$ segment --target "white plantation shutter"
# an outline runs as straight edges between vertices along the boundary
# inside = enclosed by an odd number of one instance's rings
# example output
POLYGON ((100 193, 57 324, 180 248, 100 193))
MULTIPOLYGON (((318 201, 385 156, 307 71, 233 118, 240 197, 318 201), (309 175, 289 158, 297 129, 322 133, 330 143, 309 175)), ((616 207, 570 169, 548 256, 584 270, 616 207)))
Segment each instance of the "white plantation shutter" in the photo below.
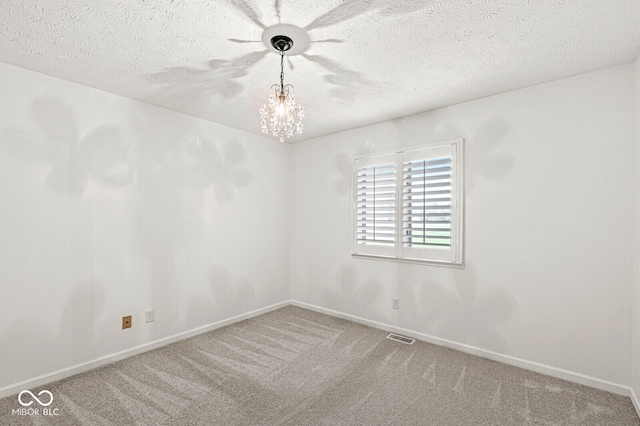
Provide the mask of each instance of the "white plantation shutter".
POLYGON ((397 194, 397 177, 395 155, 386 155, 356 161, 355 179, 356 183, 355 188, 356 193, 355 208, 355 243, 354 252, 361 254, 386 255, 393 255, 395 251, 397 227, 396 228, 397 208, 396 202, 397 194))
POLYGON ((444 263, 462 264, 462 214, 463 198, 462 139, 428 147, 380 156, 359 159, 355 160, 354 184, 355 236, 353 253, 357 254, 444 263))
POLYGON ((403 242, 405 247, 440 247, 450 249, 451 242, 451 157, 414 161, 404 164, 403 193, 403 242))
POLYGON ((402 235, 403 257, 408 258, 450 262, 455 262, 457 258, 458 209, 457 168, 456 145, 443 145, 435 147, 406 152, 403 156, 402 199, 402 235))

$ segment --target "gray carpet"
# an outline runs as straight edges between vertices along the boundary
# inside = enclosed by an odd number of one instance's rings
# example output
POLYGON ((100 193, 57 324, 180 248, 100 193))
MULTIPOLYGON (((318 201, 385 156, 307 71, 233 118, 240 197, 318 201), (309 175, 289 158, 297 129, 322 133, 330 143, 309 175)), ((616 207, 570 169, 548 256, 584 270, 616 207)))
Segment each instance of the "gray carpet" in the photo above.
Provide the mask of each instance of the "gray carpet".
POLYGON ((19 416, 11 411, 20 407, 16 395, 0 400, 0 425, 9 425, 391 425, 640 425, 640 421, 630 399, 422 342, 410 346, 385 339, 386 332, 295 307, 282 309, 47 385, 31 391, 50 390, 54 399, 48 410, 57 409, 58 416, 19 416))

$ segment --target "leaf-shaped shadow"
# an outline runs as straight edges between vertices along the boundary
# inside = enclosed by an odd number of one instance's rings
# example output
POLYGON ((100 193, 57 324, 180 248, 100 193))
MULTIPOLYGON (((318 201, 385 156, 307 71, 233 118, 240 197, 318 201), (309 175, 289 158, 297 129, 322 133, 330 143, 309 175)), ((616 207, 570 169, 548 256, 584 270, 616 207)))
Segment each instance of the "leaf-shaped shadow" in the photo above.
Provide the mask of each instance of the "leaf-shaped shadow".
MULTIPOLYGON (((490 117, 482 122, 473 132, 466 144, 468 166, 465 172, 466 176, 465 187, 465 192, 471 192, 475 184, 477 176, 491 179, 503 176, 513 168, 515 161, 512 155, 501 151, 512 126, 505 120, 499 117, 490 117)), ((456 125, 450 124, 441 124, 436 127, 436 134, 444 138, 453 138, 464 137, 466 133, 456 125)))
POLYGON ((334 158, 334 165, 337 170, 339 175, 337 180, 335 181, 334 186, 335 189, 338 194, 343 195, 349 191, 351 182, 351 176, 352 160, 347 154, 343 153, 338 153, 334 158))
POLYGON ((365 155, 374 152, 374 147, 372 142, 369 140, 356 148, 352 157, 343 152, 337 154, 334 158, 334 166, 338 173, 338 177, 334 183, 334 188, 338 194, 343 195, 348 193, 351 187, 353 158, 365 155))
MULTIPOLYGON (((243 86, 235 80, 246 75, 247 71, 268 53, 272 50, 268 49, 258 52, 253 52, 232 60, 215 59, 208 62, 208 67, 170 67, 159 73, 151 74, 150 78, 163 86, 155 93, 156 97, 170 97, 173 101, 177 99, 184 103, 204 105, 212 94, 227 98, 235 97, 243 91, 243 86)), ((301 53, 303 57, 318 64, 330 72, 324 78, 327 83, 336 87, 328 92, 334 101, 344 104, 350 104, 363 95, 374 97, 378 96, 378 90, 385 90, 380 83, 365 81, 360 73, 345 68, 326 57, 301 53)), ((402 6, 396 5, 391 6, 384 1, 378 0, 361 0, 359 1, 346 1, 325 13, 300 31, 307 31, 340 23, 377 9, 387 15, 409 13, 418 9, 419 2, 402 2, 402 6)), ((231 0, 230 2, 234 9, 262 29, 266 29, 254 8, 244 0, 231 0)), ((228 41, 239 44, 252 43, 261 43, 261 40, 246 40, 229 37, 228 41)), ((280 24, 282 2, 277 0, 274 3, 274 10, 280 24)), ((310 41, 312 43, 342 43, 341 38, 310 41)), ((289 66, 293 71, 293 64, 289 59, 289 66)))
POLYGON ((514 297, 502 288, 479 292, 476 278, 477 272, 471 265, 467 264, 464 270, 453 271, 456 291, 432 283, 424 284, 428 286, 431 302, 430 310, 432 311, 431 319, 435 324, 436 331, 450 339, 463 343, 489 349, 502 351, 508 348, 508 343, 499 329, 499 325, 505 323, 511 319, 515 303, 514 297))
POLYGON ((49 139, 63 141, 75 141, 77 138, 76 122, 74 114, 71 108, 54 98, 44 97, 38 97, 32 102, 29 108, 29 114, 33 122, 39 130, 38 136, 45 137, 49 139))
POLYGON ((217 306, 225 306, 233 311, 237 310, 252 302, 255 296, 255 291, 252 284, 247 278, 243 277, 236 279, 232 279, 227 269, 219 265, 215 265, 210 268, 211 286, 217 306))
POLYGON ((204 68, 198 67, 170 67, 160 72, 152 74, 148 77, 161 86, 156 96, 173 98, 177 96, 185 102, 203 104, 210 101, 212 95, 224 98, 232 98, 243 92, 244 88, 237 80, 246 75, 247 70, 259 62, 268 52, 267 49, 259 52, 252 52, 231 60, 215 59, 210 60, 204 68))
POLYGON ((246 186, 252 181, 253 177, 252 173, 240 167, 246 157, 246 151, 243 145, 235 141, 231 141, 224 144, 222 148, 222 152, 214 151, 220 155, 211 157, 212 175, 212 179, 217 195, 218 201, 225 201, 234 198, 236 192, 236 188, 246 186))
POLYGON ((82 194, 86 189, 88 185, 88 175, 86 171, 87 166, 77 149, 77 145, 71 145, 70 150, 67 155, 63 156, 57 161, 54 164, 47 175, 47 183, 53 188, 62 192, 73 194, 82 194))
POLYGON ((126 136, 117 126, 101 126, 93 130, 80 140, 78 144, 71 144, 68 156, 64 156, 54 164, 48 176, 49 183, 54 187, 64 192, 75 193, 81 193, 86 189, 90 175, 102 182, 114 186, 122 186, 133 181, 135 174, 133 169, 128 162, 128 154, 131 148, 130 140, 126 136))
POLYGON ((365 95, 371 97, 377 96, 377 90, 380 86, 378 83, 365 80, 360 73, 345 68, 329 58, 319 55, 313 55, 302 53, 301 56, 308 60, 317 64, 330 72, 323 78, 326 82, 336 87, 329 90, 329 94, 334 101, 345 105, 351 103, 360 96, 365 95))
POLYGON ((17 137, 7 139, 4 144, 17 154, 35 160, 44 160, 52 163, 45 179, 51 187, 66 193, 81 194, 87 187, 90 175, 101 182, 116 186, 125 185, 133 180, 135 173, 128 161, 128 154, 131 148, 131 141, 126 132, 114 125, 104 125, 95 128, 82 138, 78 139, 76 120, 72 109, 55 98, 40 97, 34 100, 28 109, 28 129, 10 129, 9 133, 17 137), (11 149, 21 145, 23 148, 11 149))
POLYGON ((228 201, 235 197, 237 189, 248 185, 253 179, 253 173, 241 167, 247 156, 246 150, 243 144, 234 140, 226 142, 220 150, 217 145, 199 136, 194 136, 188 142, 182 151, 182 155, 175 160, 183 171, 190 185, 201 188, 213 185, 216 192, 216 196, 219 201, 228 201))
POLYGON ((338 290, 340 293, 340 298, 346 302, 354 311, 357 314, 369 311, 375 304, 380 297, 382 290, 382 285, 381 281, 375 278, 368 278, 363 280, 359 279, 356 269, 350 265, 343 265, 338 270, 336 274, 336 281, 338 290))
POLYGON ((484 177, 491 178, 502 176, 510 171, 514 164, 514 158, 508 155, 499 153, 500 146, 504 143, 511 128, 508 122, 495 116, 486 120, 479 125, 474 134, 474 139, 478 140, 478 145, 473 146, 474 155, 478 160, 476 167, 477 171, 484 177))
MULTIPOLYGON (((251 63, 245 62, 242 68, 236 67, 242 58, 230 61, 216 60, 210 62, 210 71, 199 68, 181 67, 170 68, 153 76, 159 80, 171 85, 163 90, 170 93, 171 97, 179 96, 190 102, 196 99, 203 86, 215 88, 214 93, 226 97, 232 97, 238 94, 243 88, 232 80, 243 76, 249 68, 270 50, 248 54, 252 59, 251 63), (174 83, 178 81, 189 81, 190 87, 174 83), (217 73, 210 73, 215 69, 217 73)), ((396 16, 415 12, 425 7, 425 2, 416 0, 407 0, 390 3, 384 0, 346 0, 318 17, 301 30, 307 32, 317 28, 321 28, 338 24, 376 10, 383 16, 396 16)), ((377 82, 368 82, 363 79, 360 73, 345 69, 336 63, 325 57, 302 54, 303 57, 322 66, 332 73, 324 77, 326 82, 339 87, 328 90, 333 100, 348 105, 364 94, 376 98, 378 90, 385 89, 377 82)), ((262 29, 266 29, 254 8, 244 0, 231 0, 230 2, 234 9, 262 29)), ((274 3, 274 11, 279 23, 281 23, 281 1, 277 0, 274 3)), ((342 43, 340 39, 314 40, 310 43, 342 43)), ((245 40, 232 38, 227 40, 237 43, 258 43, 258 40, 245 40)))
POLYGON ((55 161, 68 150, 67 144, 77 139, 76 132, 75 119, 72 109, 57 99, 48 97, 38 97, 32 101, 25 115, 25 122, 9 126, 5 130, 6 135, 0 142, 5 149, 15 155, 33 160, 55 161))
POLYGON ((96 179, 108 184, 116 186, 120 186, 129 183, 134 179, 135 173, 133 168, 128 160, 129 154, 132 148, 132 142, 120 128, 115 126, 102 126, 93 130, 82 139, 81 148, 83 155, 88 160, 88 167, 92 174, 96 179))
POLYGON ((208 291, 204 293, 194 294, 186 301, 187 308, 184 312, 190 324, 197 325, 209 324, 213 321, 227 318, 231 315, 237 315, 241 309, 246 307, 252 303, 255 298, 255 291, 253 286, 247 278, 243 277, 233 280, 225 267, 218 265, 214 265, 208 270, 209 282, 208 291))
POLYGON ((171 111, 158 109, 132 115, 130 125, 135 136, 135 163, 139 172, 143 174, 156 173, 167 168, 173 168, 176 157, 184 156, 184 148, 199 130, 198 124, 189 117, 175 114, 171 111))
POLYGON ((183 310, 184 317, 187 317, 187 322, 190 326, 197 325, 208 324, 214 321, 218 313, 213 298, 208 294, 192 294, 185 303, 187 308, 183 310))

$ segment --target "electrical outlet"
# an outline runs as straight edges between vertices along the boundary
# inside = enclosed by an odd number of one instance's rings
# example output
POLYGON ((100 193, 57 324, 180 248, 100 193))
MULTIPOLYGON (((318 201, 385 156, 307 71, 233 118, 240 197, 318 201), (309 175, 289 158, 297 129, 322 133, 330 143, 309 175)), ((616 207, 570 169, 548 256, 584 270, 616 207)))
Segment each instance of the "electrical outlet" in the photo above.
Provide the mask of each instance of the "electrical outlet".
POLYGON ((145 311, 145 321, 146 323, 153 322, 155 318, 154 311, 155 310, 147 310, 149 311, 145 311))
POLYGON ((132 324, 132 316, 130 315, 128 316, 126 316, 122 317, 122 329, 124 329, 131 328, 132 324))
POLYGON ((399 299, 395 298, 393 299, 392 300, 392 308, 395 309, 399 309, 399 299))

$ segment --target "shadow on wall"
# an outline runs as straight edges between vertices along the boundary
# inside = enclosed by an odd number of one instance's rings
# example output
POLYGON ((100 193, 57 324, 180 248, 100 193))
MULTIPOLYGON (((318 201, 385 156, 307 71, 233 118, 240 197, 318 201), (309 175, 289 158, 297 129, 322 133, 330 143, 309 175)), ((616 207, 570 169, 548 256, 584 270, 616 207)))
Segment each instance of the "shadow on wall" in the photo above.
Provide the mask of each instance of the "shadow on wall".
POLYGON ((479 286, 476 280, 477 272, 473 266, 467 263, 464 270, 450 270, 453 277, 452 285, 436 284, 431 277, 422 282, 418 281, 415 286, 415 294, 404 296, 404 300, 411 304, 409 310, 418 314, 423 324, 422 330, 428 330, 436 336, 485 349, 491 350, 501 353, 507 350, 509 346, 500 329, 502 325, 506 324, 511 320, 516 303, 514 297, 502 288, 495 288, 483 291, 484 286, 479 286))
MULTIPOLYGON (((465 180, 465 192, 471 192, 477 177, 488 179, 497 179, 507 174, 513 168, 515 161, 512 155, 499 151, 503 148, 512 127, 506 120, 498 117, 493 117, 487 119, 480 124, 469 138, 464 130, 453 124, 444 124, 436 126, 435 133, 440 140, 445 140, 463 137, 467 139, 466 150, 467 162, 470 166, 466 167, 465 180)), ((335 191, 341 195, 349 193, 352 183, 352 169, 353 159, 362 156, 375 153, 375 147, 370 140, 356 149, 351 156, 342 151, 334 157, 334 169, 338 172, 334 184, 335 191)), ((392 121, 398 128, 402 140, 413 140, 407 135, 403 135, 404 128, 402 119, 392 121)))
POLYGON ((175 180, 194 188, 203 188, 214 185, 219 202, 233 199, 237 188, 247 186, 252 180, 252 174, 241 167, 247 156, 245 145, 234 139, 223 144, 211 142, 199 136, 197 126, 189 124, 189 120, 175 118, 171 120, 147 114, 146 119, 135 120, 132 127, 136 134, 135 140, 129 131, 117 125, 99 125, 80 137, 74 110, 62 101, 52 97, 39 97, 32 102, 26 114, 24 123, 5 129, 5 136, 0 141, 1 146, 7 151, 22 158, 47 163, 46 183, 56 190, 71 194, 82 194, 86 189, 90 178, 112 186, 121 186, 134 182, 138 171, 153 169, 158 172, 169 172, 175 180))
POLYGON ((136 162, 138 170, 149 178, 172 181, 175 186, 197 189, 203 189, 213 185, 218 201, 228 201, 234 198, 239 188, 249 185, 253 180, 253 175, 244 165, 247 161, 247 151, 243 142, 233 139, 225 142, 211 141, 200 134, 200 130, 195 119, 174 115, 169 120, 164 111, 153 114, 145 114, 137 117, 132 123, 136 137, 136 162))
POLYGON ((467 193, 472 191, 478 177, 486 179, 496 179, 505 175, 513 168, 515 161, 513 156, 504 152, 500 152, 508 141, 507 137, 512 128, 509 122, 499 117, 492 117, 483 121, 475 130, 471 136, 465 136, 467 132, 453 124, 445 124, 436 126, 436 135, 446 139, 465 137, 466 141, 466 163, 471 167, 466 167, 465 174, 465 189, 467 193))
MULTIPOLYGON (((253 174, 245 167, 247 152, 243 143, 234 139, 224 142, 210 141, 200 136, 200 122, 190 117, 139 105, 141 111, 129 115, 129 125, 97 125, 84 134, 83 120, 87 115, 54 96, 41 96, 33 100, 21 119, 3 131, 0 148, 9 154, 34 164, 34 169, 44 186, 66 194, 83 195, 92 181, 118 188, 126 188, 126 196, 111 198, 96 194, 101 198, 91 201, 102 208, 106 203, 125 202, 121 210, 133 220, 132 238, 140 254, 141 262, 132 262, 131 266, 152 287, 155 309, 166 309, 168 319, 175 320, 181 315, 171 302, 184 291, 180 286, 181 275, 176 273, 180 266, 178 257, 187 258, 202 256, 203 227, 212 225, 213 220, 203 198, 215 198, 219 202, 228 202, 235 198, 239 190, 252 182, 253 174), (205 225, 204 216, 211 223, 205 225)), ((82 233, 83 229, 71 226, 69 234, 82 233)), ((97 230, 92 218, 84 218, 93 229, 97 230)), ((206 262, 201 267, 206 270, 206 262)))
POLYGON ((195 167, 191 173, 191 182, 198 187, 213 185, 218 201, 226 201, 234 199, 238 188, 244 187, 253 181, 253 174, 241 165, 246 161, 247 153, 244 145, 235 140, 224 143, 221 148, 210 142, 196 136, 190 140, 189 152, 190 158, 195 162, 199 162, 198 167, 195 167))
POLYGON ((96 357, 96 342, 101 342, 101 336, 95 332, 107 326, 103 323, 105 298, 102 283, 90 280, 74 285, 65 303, 58 324, 53 321, 43 320, 35 321, 33 315, 23 317, 3 327, 0 337, 4 350, 0 351, 0 388, 72 365, 76 365, 92 360, 96 357), (20 376, 28 371, 27 376, 20 376))
POLYGON ((2 139, 2 144, 7 151, 28 160, 44 162, 48 168, 45 180, 50 187, 65 193, 78 195, 85 192, 90 177, 103 183, 113 186, 122 186, 134 181, 135 173, 129 162, 129 154, 132 147, 131 136, 117 125, 104 125, 96 127, 82 137, 78 136, 78 126, 72 109, 59 100, 49 97, 39 97, 32 102, 27 112, 25 124, 4 130, 8 137, 2 139))
POLYGON ((344 195, 349 193, 351 188, 353 176, 352 174, 353 160, 358 157, 367 155, 375 152, 375 148, 373 142, 369 140, 357 147, 351 156, 346 153, 342 152, 339 153, 335 156, 333 161, 335 170, 337 171, 337 176, 334 185, 335 191, 340 195, 344 195))
MULTIPOLYGON (((183 297, 183 280, 192 278, 193 274, 184 271, 183 265, 195 265, 198 269, 206 257, 202 251, 204 237, 214 224, 211 197, 221 203, 233 201, 240 189, 253 182, 253 173, 243 166, 247 161, 247 152, 242 141, 232 140, 223 143, 211 141, 200 135, 199 122, 190 118, 172 115, 168 118, 163 110, 148 115, 146 111, 133 121, 137 141, 138 173, 135 215, 136 241, 143 257, 148 260, 149 275, 153 288, 153 303, 157 310, 163 309, 168 320, 175 327, 174 331, 180 331, 184 313, 172 302, 183 297), (204 191, 212 187, 213 192, 204 191)), ((203 314, 195 314, 204 318, 209 318, 203 314)))
POLYGON ((345 264, 337 270, 335 285, 328 287, 326 294, 326 303, 329 308, 365 318, 373 317, 378 318, 379 302, 383 292, 383 287, 382 283, 379 279, 368 277, 364 279, 359 279, 357 269, 349 264, 345 264))
POLYGON ((208 324, 242 312, 243 308, 251 306, 255 298, 255 290, 253 285, 246 277, 240 277, 236 279, 232 278, 227 269, 219 265, 213 265, 209 271, 210 287, 211 293, 196 295, 192 296, 187 303, 188 318, 190 322, 194 321, 199 324, 208 324))

